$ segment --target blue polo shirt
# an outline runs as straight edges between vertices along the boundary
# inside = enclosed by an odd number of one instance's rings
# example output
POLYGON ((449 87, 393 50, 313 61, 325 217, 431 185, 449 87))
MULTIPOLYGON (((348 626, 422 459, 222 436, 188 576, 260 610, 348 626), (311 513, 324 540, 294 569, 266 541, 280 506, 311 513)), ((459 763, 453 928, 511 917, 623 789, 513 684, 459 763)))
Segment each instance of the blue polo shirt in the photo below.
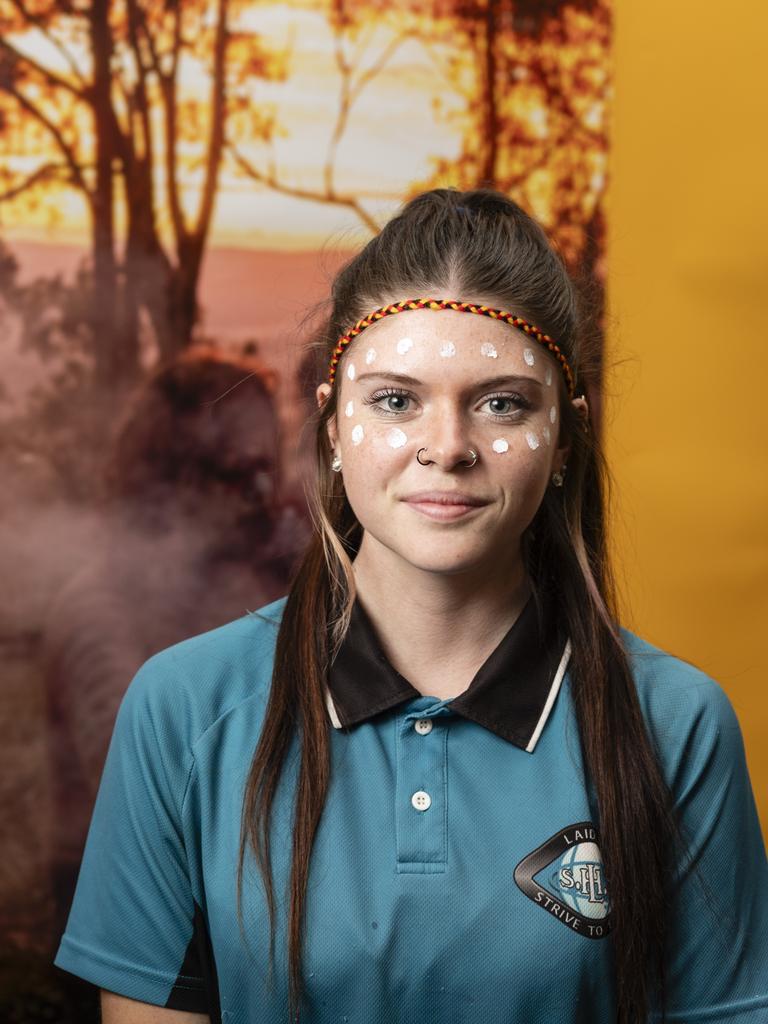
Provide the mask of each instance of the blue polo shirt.
MULTIPOLYGON (((420 694, 388 661, 360 601, 325 687, 331 740, 331 784, 313 849, 308 886, 303 970, 307 990, 301 1024, 459 1024, 613 1024, 615 1017, 610 896, 603 871, 594 792, 586 780, 568 672, 571 647, 545 598, 539 606, 533 598, 462 694, 448 700, 420 694)), ((278 910, 274 985, 268 984, 268 917, 263 887, 250 848, 244 865, 244 932, 237 926, 235 885, 243 789, 265 712, 283 598, 236 621, 175 645, 148 659, 131 682, 119 707, 69 917, 54 963, 100 987, 157 1006, 200 1012, 227 1024, 287 1024, 286 934, 293 788, 298 772, 298 741, 294 739, 274 809, 272 855, 278 910)), ((701 671, 623 630, 641 706, 708 892, 704 894, 688 863, 678 865, 672 894, 673 947, 669 968, 669 1022, 761 1024, 768 1020, 768 867, 737 718, 722 688, 701 671)))

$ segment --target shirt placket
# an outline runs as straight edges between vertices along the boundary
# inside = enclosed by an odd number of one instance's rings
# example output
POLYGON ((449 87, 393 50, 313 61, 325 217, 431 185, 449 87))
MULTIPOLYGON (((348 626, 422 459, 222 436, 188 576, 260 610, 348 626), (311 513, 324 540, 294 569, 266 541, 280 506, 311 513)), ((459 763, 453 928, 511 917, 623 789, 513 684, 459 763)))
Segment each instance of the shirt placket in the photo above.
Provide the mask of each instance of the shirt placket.
POLYGON ((447 743, 450 720, 454 715, 442 702, 431 706, 417 708, 397 719, 397 779, 395 789, 395 814, 397 838, 397 873, 437 873, 447 870, 447 743))

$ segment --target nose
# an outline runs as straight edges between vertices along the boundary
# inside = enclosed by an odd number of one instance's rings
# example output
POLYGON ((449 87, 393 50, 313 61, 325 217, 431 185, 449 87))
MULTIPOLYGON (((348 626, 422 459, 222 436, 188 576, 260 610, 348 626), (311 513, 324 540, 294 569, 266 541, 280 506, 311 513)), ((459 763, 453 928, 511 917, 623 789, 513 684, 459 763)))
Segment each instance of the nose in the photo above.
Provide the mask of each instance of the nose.
POLYGON ((426 458, 445 469, 450 469, 464 462, 471 462, 473 458, 470 449, 477 450, 470 437, 465 418, 461 410, 446 407, 435 412, 424 434, 424 444, 427 448, 426 458))

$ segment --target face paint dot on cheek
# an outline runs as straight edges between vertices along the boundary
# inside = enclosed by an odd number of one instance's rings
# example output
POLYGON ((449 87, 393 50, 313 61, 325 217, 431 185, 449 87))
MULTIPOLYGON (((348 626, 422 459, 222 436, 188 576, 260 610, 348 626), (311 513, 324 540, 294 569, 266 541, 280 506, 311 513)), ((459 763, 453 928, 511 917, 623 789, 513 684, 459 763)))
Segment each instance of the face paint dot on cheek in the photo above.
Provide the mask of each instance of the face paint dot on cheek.
POLYGON ((540 443, 537 435, 531 432, 526 432, 526 440, 530 448, 534 450, 538 448, 540 443))
POLYGON ((370 365, 375 359, 377 354, 375 348, 369 348, 366 354, 365 360, 366 364, 370 365))
POLYGON ((364 435, 364 431, 362 425, 358 424, 353 427, 351 434, 352 442, 357 445, 363 440, 364 435))
POLYGON ((557 415, 557 411, 555 405, 550 408, 549 416, 551 423, 555 423, 557 415))
POLYGON ((545 426, 542 432, 546 445, 549 446, 551 442, 551 433, 549 427, 545 426))
POLYGON ((404 354, 410 350, 413 346, 413 340, 409 337, 405 337, 400 339, 397 343, 396 349, 399 354, 404 354))
POLYGON ((524 358, 527 365, 533 366, 535 362, 535 358, 534 353, 531 349, 527 348, 524 351, 524 358))
POLYGON ((355 380, 355 368, 354 363, 349 363, 347 370, 347 375, 350 380, 355 380))
POLYGON ((345 415, 348 417, 352 417, 354 410, 353 400, 352 402, 351 400, 347 402, 345 409, 345 415))
POLYGON ((450 357, 456 355, 456 347, 453 342, 448 341, 444 341, 441 345, 440 350, 440 355, 444 357, 450 357))
POLYGON ((408 440, 407 436, 400 428, 394 427, 387 432, 386 439, 388 444, 393 448, 401 448, 408 440))
POLYGON ((480 350, 482 355, 491 358, 497 358, 498 356, 497 350, 493 344, 489 342, 484 342, 481 346, 480 350))
POLYGON ((549 366, 547 366, 545 374, 545 383, 548 387, 552 382, 552 368, 549 366))
POLYGON ((495 439, 492 443, 492 448, 495 452, 499 453, 503 453, 507 451, 509 447, 509 443, 504 438, 495 439))

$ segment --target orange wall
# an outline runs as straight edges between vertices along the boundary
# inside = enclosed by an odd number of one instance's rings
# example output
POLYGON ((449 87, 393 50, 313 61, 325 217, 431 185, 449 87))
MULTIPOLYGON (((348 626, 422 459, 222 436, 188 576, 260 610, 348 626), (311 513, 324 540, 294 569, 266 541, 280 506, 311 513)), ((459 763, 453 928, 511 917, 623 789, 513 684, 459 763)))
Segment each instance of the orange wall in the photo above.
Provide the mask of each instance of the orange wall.
POLYGON ((611 178, 608 196, 608 361, 616 363, 607 384, 605 423, 609 456, 617 483, 617 507, 613 518, 614 548, 626 596, 624 623, 658 645, 698 665, 725 687, 740 721, 764 834, 768 835, 768 489, 768 201, 768 149, 764 127, 768 120, 768 7, 758 0, 715 7, 688 0, 675 4, 654 0, 616 0, 611 178))

